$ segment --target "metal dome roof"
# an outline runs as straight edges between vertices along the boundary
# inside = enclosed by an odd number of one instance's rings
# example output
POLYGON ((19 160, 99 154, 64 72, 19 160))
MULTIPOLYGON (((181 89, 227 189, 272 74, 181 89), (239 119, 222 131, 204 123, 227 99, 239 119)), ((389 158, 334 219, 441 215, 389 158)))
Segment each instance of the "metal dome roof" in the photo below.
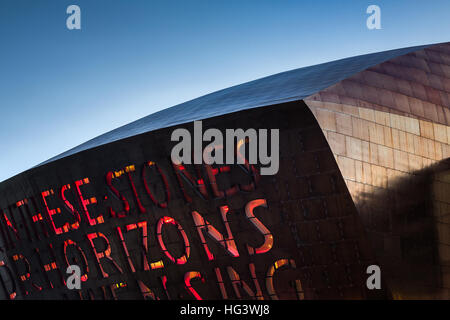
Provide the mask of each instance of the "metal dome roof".
POLYGON ((433 45, 422 45, 357 56, 297 69, 276 74, 217 91, 157 112, 103 134, 52 158, 38 165, 43 165, 82 151, 147 132, 172 126, 243 110, 261 107, 303 99, 357 73, 396 57, 427 48, 433 45))

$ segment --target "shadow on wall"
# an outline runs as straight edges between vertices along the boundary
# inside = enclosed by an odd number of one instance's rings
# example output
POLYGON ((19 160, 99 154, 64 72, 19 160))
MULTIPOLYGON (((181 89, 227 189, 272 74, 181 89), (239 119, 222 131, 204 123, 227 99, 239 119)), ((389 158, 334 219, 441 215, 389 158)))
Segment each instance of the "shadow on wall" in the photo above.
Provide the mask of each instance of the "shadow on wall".
POLYGON ((388 188, 360 193, 356 203, 359 212, 380 264, 383 279, 387 284, 394 299, 450 299, 450 293, 450 236, 450 158, 419 171, 389 180, 388 188))

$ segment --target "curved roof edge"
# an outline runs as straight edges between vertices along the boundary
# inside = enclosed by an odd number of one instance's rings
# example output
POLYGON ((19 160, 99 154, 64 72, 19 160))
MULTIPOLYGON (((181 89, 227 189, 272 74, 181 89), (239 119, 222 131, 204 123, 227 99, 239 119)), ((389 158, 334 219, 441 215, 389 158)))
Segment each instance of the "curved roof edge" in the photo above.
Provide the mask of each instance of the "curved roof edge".
POLYGON ((357 73, 376 65, 399 56, 424 49, 437 44, 430 44, 361 55, 292 70, 272 75, 217 91, 154 113, 101 135, 41 163, 34 167, 41 166, 77 153, 103 145, 147 132, 222 115, 238 111, 261 107, 303 99, 357 73))

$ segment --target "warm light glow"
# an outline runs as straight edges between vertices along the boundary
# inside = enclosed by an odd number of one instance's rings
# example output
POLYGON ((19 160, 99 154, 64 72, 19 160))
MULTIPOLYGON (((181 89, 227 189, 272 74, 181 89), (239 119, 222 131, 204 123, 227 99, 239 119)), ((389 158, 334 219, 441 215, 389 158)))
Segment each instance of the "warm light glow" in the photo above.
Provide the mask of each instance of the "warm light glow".
POLYGON ((165 254, 171 261, 181 265, 186 263, 190 255, 190 246, 189 241, 185 232, 179 223, 171 217, 165 216, 158 220, 157 226, 157 238, 161 249, 165 254), (181 234, 185 247, 185 254, 179 258, 174 258, 171 254, 167 249, 163 241, 162 236, 162 229, 164 224, 176 225, 180 234, 181 234))

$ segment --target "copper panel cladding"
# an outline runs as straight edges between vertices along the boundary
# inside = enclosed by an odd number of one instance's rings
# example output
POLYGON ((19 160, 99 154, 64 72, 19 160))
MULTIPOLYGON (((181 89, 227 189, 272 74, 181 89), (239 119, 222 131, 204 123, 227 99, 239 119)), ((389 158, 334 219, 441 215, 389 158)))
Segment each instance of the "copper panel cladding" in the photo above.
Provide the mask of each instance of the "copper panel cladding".
POLYGON ((450 279, 449 202, 450 112, 450 64, 450 44, 433 46, 392 59, 361 72, 304 100, 317 117, 332 150, 384 271, 393 296, 397 298, 449 298, 450 279))

